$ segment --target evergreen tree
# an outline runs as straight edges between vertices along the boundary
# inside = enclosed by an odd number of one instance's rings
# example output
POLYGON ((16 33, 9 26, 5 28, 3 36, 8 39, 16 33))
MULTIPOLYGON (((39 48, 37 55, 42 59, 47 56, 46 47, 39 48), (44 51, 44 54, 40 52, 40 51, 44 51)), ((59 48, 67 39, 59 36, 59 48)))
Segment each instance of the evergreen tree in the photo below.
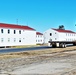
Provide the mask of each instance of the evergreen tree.
POLYGON ((60 25, 58 29, 61 29, 65 30, 64 25, 60 25))

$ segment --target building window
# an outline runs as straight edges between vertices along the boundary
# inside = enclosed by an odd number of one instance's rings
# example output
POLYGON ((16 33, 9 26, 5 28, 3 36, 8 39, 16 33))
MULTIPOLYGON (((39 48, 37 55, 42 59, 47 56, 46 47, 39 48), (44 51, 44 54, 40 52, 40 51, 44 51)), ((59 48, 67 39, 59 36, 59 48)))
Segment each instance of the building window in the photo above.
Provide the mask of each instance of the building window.
POLYGON ((16 42, 16 38, 14 38, 14 42, 16 42))
POLYGON ((54 39, 57 40, 57 38, 54 39))
POLYGON ((3 29, 1 29, 1 33, 3 33, 3 29))
POLYGON ((37 43, 37 40, 36 41, 37 43))
POLYGON ((19 38, 19 42, 21 42, 21 38, 19 38))
POLYGON ((21 30, 19 30, 19 34, 21 34, 21 30))
POLYGON ((56 35, 56 32, 55 33, 56 35))
POLYGON ((16 34, 16 30, 14 30, 14 34, 16 34))
POLYGON ((39 38, 39 35, 38 36, 39 38))
POLYGON ((8 42, 10 42, 10 38, 8 38, 8 42))
POLYGON ((73 37, 73 34, 72 35, 73 37))
POLYGON ((3 38, 1 38, 1 42, 3 42, 3 38))
POLYGON ((39 40, 38 41, 39 43, 39 40))
POLYGON ((8 28, 8 33, 9 35, 10 31, 8 28))
POLYGON ((42 35, 41 36, 42 38, 42 35))
POLYGON ((24 37, 23 39, 25 39, 24 37))
POLYGON ((50 36, 52 36, 52 33, 50 33, 50 36))

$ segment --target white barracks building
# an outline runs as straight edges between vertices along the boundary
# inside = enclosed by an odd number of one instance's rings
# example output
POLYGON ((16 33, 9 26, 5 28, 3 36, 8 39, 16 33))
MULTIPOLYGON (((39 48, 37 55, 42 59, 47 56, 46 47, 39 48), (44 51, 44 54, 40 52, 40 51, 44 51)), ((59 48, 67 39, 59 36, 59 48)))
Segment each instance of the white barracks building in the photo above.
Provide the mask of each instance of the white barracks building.
POLYGON ((36 45, 36 30, 28 26, 23 26, 11 24, 8 24, 0 23, 0 46, 11 46, 24 45, 36 45))
POLYGON ((44 41, 43 34, 39 32, 36 32, 36 44, 43 44, 44 41))
POLYGON ((44 43, 48 43, 48 41, 51 41, 49 40, 54 41, 76 41, 76 33, 70 30, 57 29, 51 28, 52 29, 48 29, 48 30, 44 32, 44 43))

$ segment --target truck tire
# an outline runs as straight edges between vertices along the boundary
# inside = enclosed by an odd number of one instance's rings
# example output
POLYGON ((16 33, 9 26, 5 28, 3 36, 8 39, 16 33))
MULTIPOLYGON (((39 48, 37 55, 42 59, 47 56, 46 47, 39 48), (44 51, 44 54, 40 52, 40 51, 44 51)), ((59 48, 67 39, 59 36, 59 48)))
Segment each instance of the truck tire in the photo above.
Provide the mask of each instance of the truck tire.
POLYGON ((52 48, 56 48, 56 44, 52 44, 52 48))
POLYGON ((56 43, 56 47, 59 47, 59 43, 56 43))
POLYGON ((64 48, 66 48, 66 43, 64 43, 64 48))
POLYGON ((63 42, 62 44, 62 48, 64 48, 65 47, 63 42))

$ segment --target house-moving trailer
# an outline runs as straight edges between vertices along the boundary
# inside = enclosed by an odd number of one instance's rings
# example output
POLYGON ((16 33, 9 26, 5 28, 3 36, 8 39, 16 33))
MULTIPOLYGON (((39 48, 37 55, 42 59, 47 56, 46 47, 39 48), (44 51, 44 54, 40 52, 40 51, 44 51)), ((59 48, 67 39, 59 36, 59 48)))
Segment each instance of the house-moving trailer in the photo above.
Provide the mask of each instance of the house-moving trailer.
POLYGON ((60 29, 56 29, 52 28, 48 30, 44 33, 44 41, 46 44, 47 42, 49 46, 56 47, 64 47, 62 48, 66 47, 66 44, 71 44, 76 45, 76 33, 70 30, 60 29))

